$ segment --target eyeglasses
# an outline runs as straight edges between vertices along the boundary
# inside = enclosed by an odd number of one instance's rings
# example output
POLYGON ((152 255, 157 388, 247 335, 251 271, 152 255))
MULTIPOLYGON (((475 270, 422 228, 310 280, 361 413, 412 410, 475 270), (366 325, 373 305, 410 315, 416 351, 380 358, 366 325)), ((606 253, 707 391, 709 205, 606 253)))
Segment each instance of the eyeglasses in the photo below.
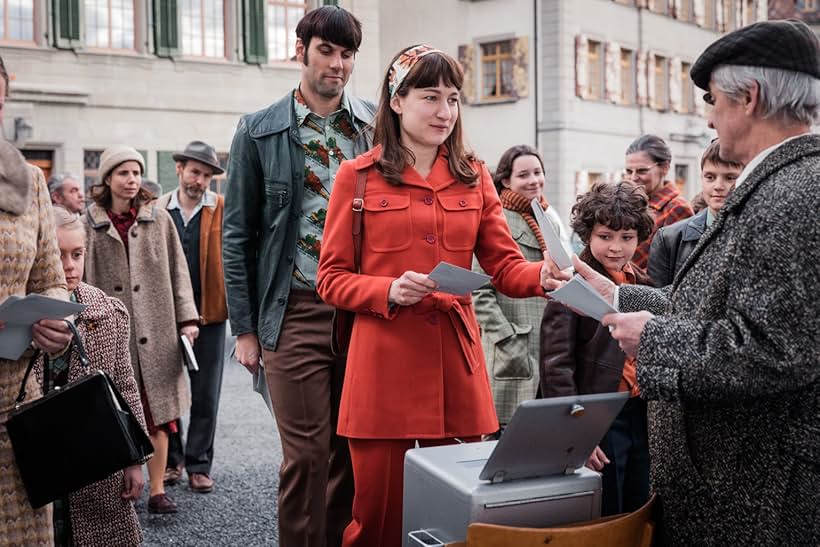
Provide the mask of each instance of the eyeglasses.
POLYGON ((633 169, 631 168, 626 168, 622 171, 627 177, 631 177, 634 173, 639 176, 642 177, 648 174, 654 166, 656 166, 659 164, 656 162, 648 166, 633 169))
POLYGON ((708 92, 703 95, 703 101, 707 104, 713 106, 715 103, 715 97, 710 93, 708 92))

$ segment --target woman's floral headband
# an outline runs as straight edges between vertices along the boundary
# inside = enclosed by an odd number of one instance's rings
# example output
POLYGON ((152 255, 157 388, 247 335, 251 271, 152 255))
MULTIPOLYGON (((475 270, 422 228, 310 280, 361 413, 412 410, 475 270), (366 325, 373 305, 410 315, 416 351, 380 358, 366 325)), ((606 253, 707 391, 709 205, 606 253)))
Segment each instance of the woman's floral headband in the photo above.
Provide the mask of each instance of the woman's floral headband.
POLYGON ((390 98, 393 97, 403 81, 420 58, 432 53, 444 53, 439 50, 427 45, 419 45, 410 48, 401 53, 391 67, 388 77, 388 87, 390 98))

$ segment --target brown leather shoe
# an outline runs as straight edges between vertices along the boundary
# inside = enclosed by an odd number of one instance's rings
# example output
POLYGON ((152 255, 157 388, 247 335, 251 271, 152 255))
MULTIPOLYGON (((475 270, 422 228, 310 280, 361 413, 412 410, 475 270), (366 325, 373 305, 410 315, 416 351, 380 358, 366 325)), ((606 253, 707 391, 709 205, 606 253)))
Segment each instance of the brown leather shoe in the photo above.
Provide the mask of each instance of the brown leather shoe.
POLYGON ((205 473, 191 473, 189 476, 189 484, 192 491, 200 493, 209 493, 213 491, 214 487, 214 481, 205 473))
POLYGON ((178 512, 178 508, 175 502, 168 497, 164 492, 150 497, 148 501, 148 512, 152 514, 163 514, 176 513, 178 512))
POLYGON ((166 468, 163 479, 164 485, 168 486, 172 486, 177 484, 181 479, 183 470, 183 466, 181 464, 174 467, 170 467, 166 468))

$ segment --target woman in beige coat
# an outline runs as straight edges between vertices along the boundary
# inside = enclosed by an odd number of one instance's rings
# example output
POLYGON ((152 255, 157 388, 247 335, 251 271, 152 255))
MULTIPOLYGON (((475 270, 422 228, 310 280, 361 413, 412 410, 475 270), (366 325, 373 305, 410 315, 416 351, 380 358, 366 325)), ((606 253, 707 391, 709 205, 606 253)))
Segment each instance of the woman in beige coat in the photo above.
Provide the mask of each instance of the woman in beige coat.
POLYGON ((167 459, 168 433, 174 429, 173 422, 185 412, 191 403, 183 369, 179 335, 185 335, 192 343, 198 334, 198 317, 184 254, 171 218, 139 185, 145 165, 141 155, 130 146, 114 146, 104 151, 101 157, 100 183, 91 188, 93 203, 86 214, 88 238, 85 268, 86 282, 123 301, 131 316, 130 352, 132 365, 139 386, 150 437, 156 453, 148 463, 150 490, 149 513, 175 513, 177 505, 165 494, 163 479, 167 459))

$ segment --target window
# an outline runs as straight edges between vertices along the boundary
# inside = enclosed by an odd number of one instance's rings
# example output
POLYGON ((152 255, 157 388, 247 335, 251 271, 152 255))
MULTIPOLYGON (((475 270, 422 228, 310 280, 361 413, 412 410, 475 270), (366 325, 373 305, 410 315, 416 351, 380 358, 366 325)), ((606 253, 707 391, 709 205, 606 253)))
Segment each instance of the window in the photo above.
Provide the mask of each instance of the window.
POLYGON ((183 55, 199 57, 220 58, 225 57, 224 17, 223 0, 180 0, 180 8, 182 51, 183 55))
POLYGON ((625 49, 621 49, 620 54, 620 69, 621 89, 620 104, 629 105, 635 105, 635 56, 633 51, 625 49))
POLYGON ((668 67, 667 58, 660 56, 655 56, 652 69, 654 70, 654 88, 653 107, 659 110, 666 110, 668 106, 668 67))
POLYGON ((668 14, 668 0, 650 0, 649 5, 651 11, 664 15, 668 14))
POLYGON ((91 48, 114 49, 130 50, 134 48, 134 7, 133 0, 85 0, 84 5, 85 13, 84 17, 85 27, 85 44, 91 48))
POLYGON ((805 0, 802 12, 812 12, 816 10, 817 10, 818 6, 817 0, 805 0))
POLYGON ((603 48, 602 43, 590 40, 588 43, 587 64, 587 73, 588 89, 587 98, 599 100, 603 98, 603 77, 604 71, 603 48))
POLYGON ((715 8, 716 10, 715 0, 705 0, 703 4, 704 6, 704 20, 703 27, 707 29, 714 30, 716 29, 716 15, 715 8))
POLYGON ((481 44, 482 90, 482 99, 501 99, 513 97, 513 67, 512 44, 510 40, 496 42, 481 44))
POLYGON ((0 40, 8 41, 33 42, 34 36, 34 0, 0 0, 0 16, 2 19, 2 26, 0 26, 0 40))
POLYGON ((83 169, 85 192, 88 193, 89 188, 99 182, 99 167, 102 150, 85 150, 83 156, 83 169))
POLYGON ((689 164, 675 164, 674 168, 675 178, 675 183, 678 189, 681 193, 685 195, 685 189, 689 180, 689 164))
POLYGON ((681 65, 681 80, 680 84, 681 88, 681 113, 690 113, 694 112, 694 87, 690 79, 689 74, 691 67, 690 63, 683 62, 681 65))
POLYGON ((307 6, 307 2, 301 2, 269 0, 266 13, 268 50, 268 59, 274 61, 284 61, 293 58, 295 54, 295 30, 298 22, 304 16, 307 6))

